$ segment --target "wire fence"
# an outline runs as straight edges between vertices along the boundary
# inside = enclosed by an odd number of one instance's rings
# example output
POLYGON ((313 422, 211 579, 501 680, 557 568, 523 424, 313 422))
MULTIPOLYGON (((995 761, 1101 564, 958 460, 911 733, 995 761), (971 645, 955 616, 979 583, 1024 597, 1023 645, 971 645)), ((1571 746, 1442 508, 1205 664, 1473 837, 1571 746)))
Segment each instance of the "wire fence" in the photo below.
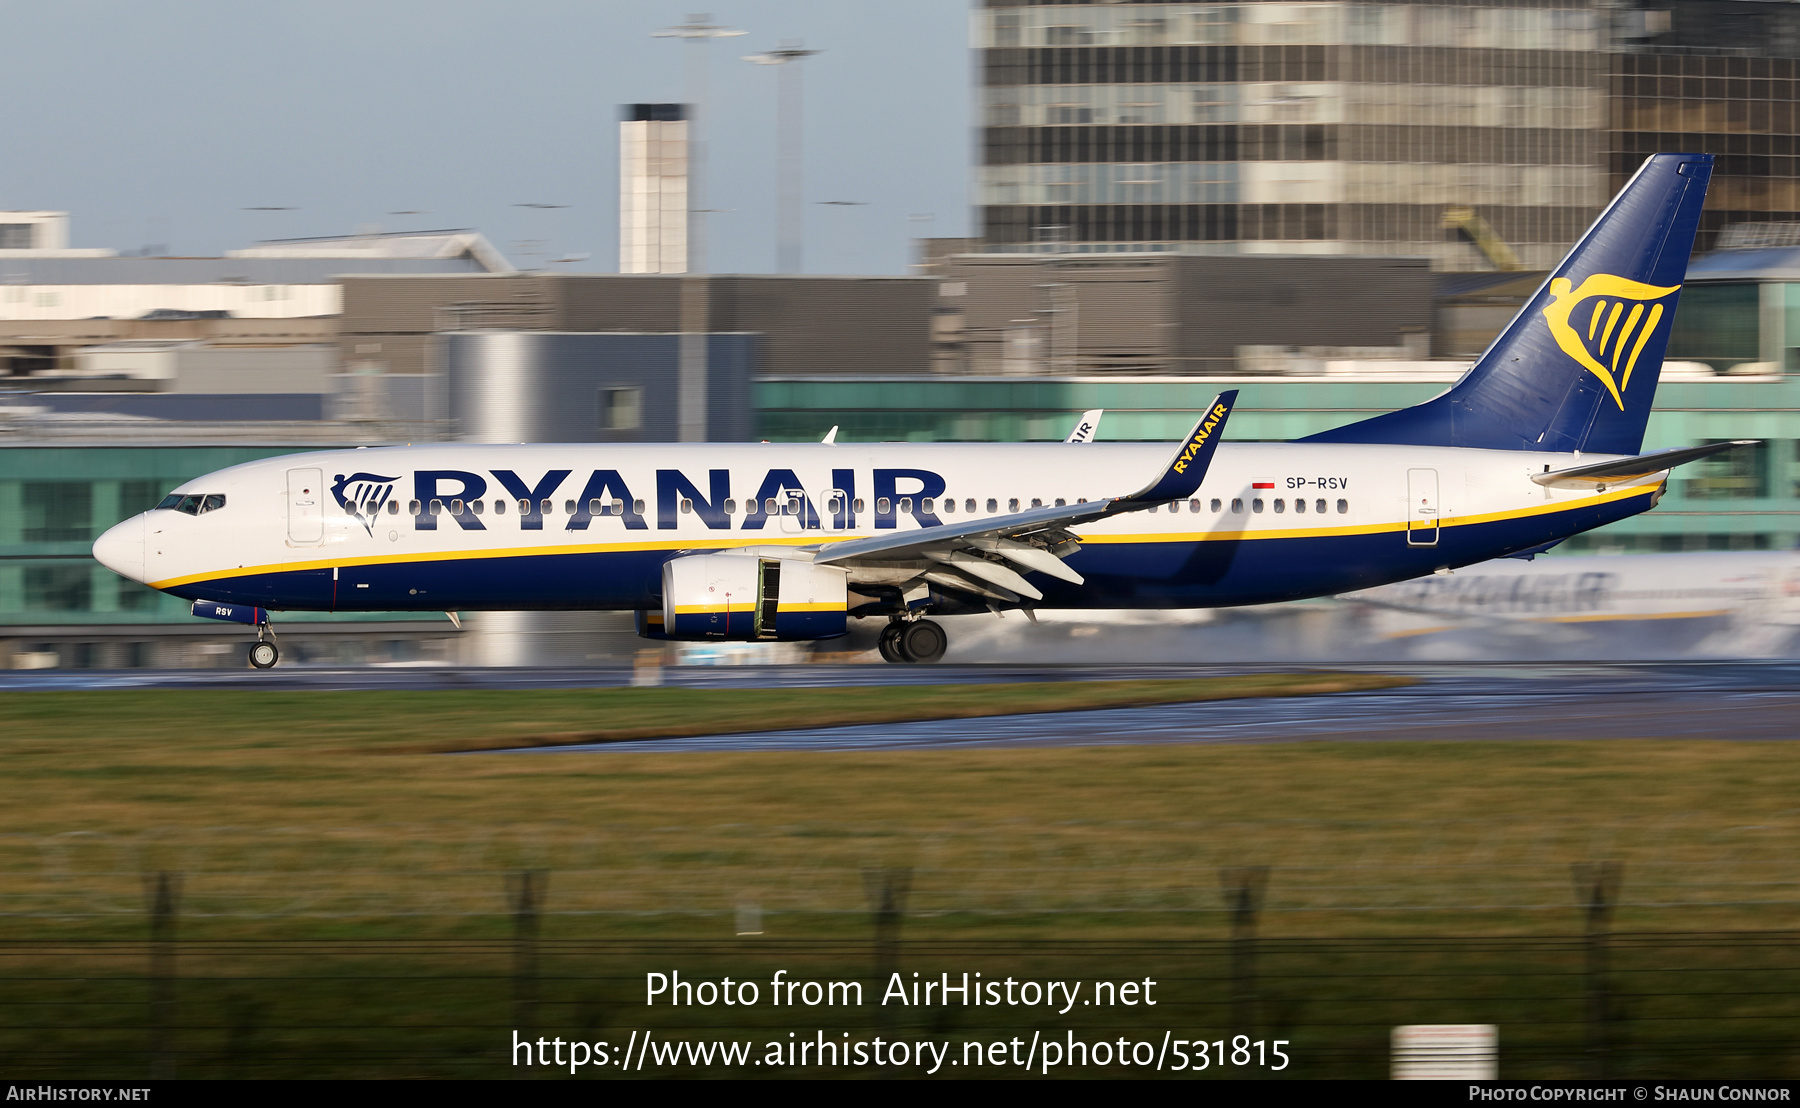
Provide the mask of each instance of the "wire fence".
POLYGON ((1087 825, 1069 841, 961 828, 909 839, 870 829, 791 828, 779 833, 683 827, 638 836, 450 833, 445 829, 347 828, 334 835, 207 830, 120 836, 15 836, 0 842, 0 1061, 17 1077, 546 1076, 530 1045, 547 1034, 615 1059, 571 1075, 614 1076, 623 1043, 647 1043, 631 1073, 721 1074, 732 1067, 693 1049, 774 1050, 771 1073, 928 1073, 929 1049, 998 1076, 1022 1076, 1017 1043, 1057 1047, 1082 1072, 1150 1075, 1138 1044, 1186 1043, 1182 1075, 1382 1077, 1394 1026, 1424 1023, 1495 1024, 1501 1029, 1501 1077, 1800 1077, 1800 930, 1621 927, 1625 912, 1654 910, 1671 920, 1746 908, 1792 919, 1793 866, 1733 841, 1737 857, 1707 856, 1722 842, 1669 832, 1671 822, 1534 834, 1535 859, 1475 821, 1361 825, 1357 858, 1333 857, 1325 846, 1344 825, 1302 820, 1258 824, 1272 853, 1317 850, 1333 864, 1205 865, 1207 841, 1244 843, 1242 825, 1087 825), (848 1047, 880 1037, 915 1044, 904 1066, 781 1053, 801 1040, 848 1047), (1690 858, 1559 862, 1555 854, 1602 845, 1639 852, 1653 845, 1687 848, 1690 858), (654 977, 714 985, 681 1003, 655 1003, 654 977), (1382 909, 1410 921, 1407 934, 1355 934, 1382 909), (720 982, 756 985, 758 1001, 719 1004, 720 982), (1455 932, 1491 911, 1509 911, 1498 934, 1455 932), (1007 985, 1005 1002, 969 1004, 971 984, 1007 985), (668 918, 731 919, 698 938, 668 918), (1077 912, 1100 917, 1085 932, 1044 925, 1077 912), (1336 935, 1280 934, 1293 921, 1336 928, 1336 935), (565 871, 517 864, 553 858, 590 864, 565 871), (783 979, 817 986, 775 1004, 783 979), (1129 926, 1166 912, 1160 933, 1129 926), (1104 832, 1137 833, 1106 847, 1104 832))
POLYGON ((1268 918, 1387 916, 1467 920, 1485 914, 1550 914, 1574 921, 1570 866, 1594 859, 1614 859, 1631 867, 1616 907, 1638 924, 1684 929, 1699 911, 1735 926, 1786 927, 1800 919, 1800 819, 1721 829, 1714 822, 1676 817, 1626 824, 1538 823, 1527 831, 1480 819, 1365 823, 1304 818, 1240 823, 1120 821, 951 826, 926 831, 878 825, 700 826, 547 829, 404 825, 282 830, 223 828, 0 836, 0 919, 89 920, 132 917, 144 911, 143 874, 181 872, 185 917, 223 920, 504 916, 507 874, 554 870, 556 889, 540 908, 545 916, 732 915, 750 901, 764 914, 857 914, 867 911, 863 872, 902 866, 912 874, 908 913, 918 917, 1229 912, 1217 873, 1245 864, 1267 866, 1271 876, 1259 913, 1268 918))

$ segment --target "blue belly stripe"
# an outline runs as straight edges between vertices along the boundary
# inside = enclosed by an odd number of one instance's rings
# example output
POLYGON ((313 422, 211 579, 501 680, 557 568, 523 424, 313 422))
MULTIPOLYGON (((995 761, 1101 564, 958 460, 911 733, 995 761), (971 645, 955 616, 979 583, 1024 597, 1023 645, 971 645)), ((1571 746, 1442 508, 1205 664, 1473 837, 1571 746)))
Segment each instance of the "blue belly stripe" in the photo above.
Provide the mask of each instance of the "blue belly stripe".
MULTIPOLYGON (((1564 511, 1441 528, 1436 547, 1408 547, 1404 532, 1227 540, 1089 544, 1067 561, 1087 582, 1081 587, 1036 573, 1028 576, 1045 594, 1042 607, 1089 608, 1210 607, 1278 602, 1341 593, 1421 576, 1444 566, 1462 566, 1532 548, 1635 515, 1650 508, 1652 489, 1642 495, 1582 506, 1564 511)), ((668 549, 594 551, 535 556, 412 561, 340 567, 335 593, 339 611, 634 610, 661 608, 661 565, 684 548, 672 544, 668 549)), ((332 569, 304 569, 215 579, 167 588, 172 595, 288 611, 333 611, 334 585, 332 569)))

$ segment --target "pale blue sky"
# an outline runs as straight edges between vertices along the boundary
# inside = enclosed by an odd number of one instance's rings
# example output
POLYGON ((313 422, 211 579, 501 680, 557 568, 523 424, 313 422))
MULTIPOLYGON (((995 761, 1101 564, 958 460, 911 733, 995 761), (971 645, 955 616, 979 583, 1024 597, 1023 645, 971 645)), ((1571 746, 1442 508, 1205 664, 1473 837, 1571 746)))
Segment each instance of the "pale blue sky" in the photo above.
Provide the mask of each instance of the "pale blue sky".
MULTIPOLYGON (((217 0, 58 0, 49 4, 0 0, 9 46, 0 74, 0 208, 70 210, 74 245, 131 250, 155 241, 183 254, 209 255, 262 238, 344 233, 375 222, 388 229, 474 226, 519 263, 522 239, 546 240, 549 254, 590 253, 578 270, 615 270, 618 105, 683 99, 683 43, 649 36, 706 4, 596 0, 317 0, 279 6, 217 0), (522 203, 568 204, 556 212, 512 207, 522 203), (293 212, 243 212, 250 206, 296 206, 293 212)), ((967 0, 740 0, 713 7, 714 20, 750 33, 710 44, 710 207, 736 210, 711 218, 710 268, 717 272, 767 272, 775 269, 775 72, 738 59, 795 38, 823 51, 806 65, 806 272, 901 273, 911 261, 909 239, 968 234, 972 97, 967 0), (864 201, 865 207, 820 206, 822 200, 864 201)))

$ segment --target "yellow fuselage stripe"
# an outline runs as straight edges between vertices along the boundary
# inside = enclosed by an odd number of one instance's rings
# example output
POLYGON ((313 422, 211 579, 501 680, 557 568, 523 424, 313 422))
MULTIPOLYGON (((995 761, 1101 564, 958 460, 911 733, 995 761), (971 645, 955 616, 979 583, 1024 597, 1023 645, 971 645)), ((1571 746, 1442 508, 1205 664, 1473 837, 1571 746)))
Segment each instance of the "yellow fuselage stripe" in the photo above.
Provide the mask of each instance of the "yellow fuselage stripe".
MULTIPOLYGON (((756 546, 799 546, 851 540, 868 536, 851 534, 835 540, 822 535, 768 537, 738 533, 729 538, 685 538, 654 541, 457 550, 269 564, 176 577, 150 583, 150 587, 160 589, 266 573, 281 573, 362 566, 643 551, 712 550, 756 546)), ((1085 545, 1175 543, 1331 537, 1405 532, 1416 522, 1407 520, 1351 526, 1191 532, 1162 532, 1086 535, 1079 540, 1085 545)), ((1436 522, 1444 529, 1536 516, 1558 514, 1652 493, 1658 485, 1639 485, 1618 489, 1570 503, 1553 503, 1492 513, 1444 517, 1436 522)))

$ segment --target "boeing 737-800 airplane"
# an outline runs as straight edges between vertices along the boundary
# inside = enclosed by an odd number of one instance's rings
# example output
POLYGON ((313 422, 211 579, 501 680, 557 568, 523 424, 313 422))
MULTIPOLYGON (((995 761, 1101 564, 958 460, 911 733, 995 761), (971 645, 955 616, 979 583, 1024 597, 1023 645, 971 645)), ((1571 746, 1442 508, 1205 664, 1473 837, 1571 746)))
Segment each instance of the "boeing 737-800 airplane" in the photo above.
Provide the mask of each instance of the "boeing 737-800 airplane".
POLYGON ((1220 444, 1236 394, 1224 391, 1177 447, 1125 444, 908 444, 432 445, 310 453, 239 465, 185 483, 153 510, 120 523, 95 542, 94 556, 115 572, 194 602, 194 614, 255 625, 254 665, 275 664, 268 611, 635 610, 645 637, 686 640, 824 639, 844 634, 851 618, 887 619, 880 650, 889 661, 934 661, 945 652, 944 632, 928 615, 1013 608, 1145 608, 1243 605, 1350 592, 1507 555, 1531 552, 1655 506, 1671 468, 1731 444, 1639 454, 1711 169, 1710 155, 1660 154, 1648 160, 1467 375, 1434 400, 1288 444, 1220 444))

